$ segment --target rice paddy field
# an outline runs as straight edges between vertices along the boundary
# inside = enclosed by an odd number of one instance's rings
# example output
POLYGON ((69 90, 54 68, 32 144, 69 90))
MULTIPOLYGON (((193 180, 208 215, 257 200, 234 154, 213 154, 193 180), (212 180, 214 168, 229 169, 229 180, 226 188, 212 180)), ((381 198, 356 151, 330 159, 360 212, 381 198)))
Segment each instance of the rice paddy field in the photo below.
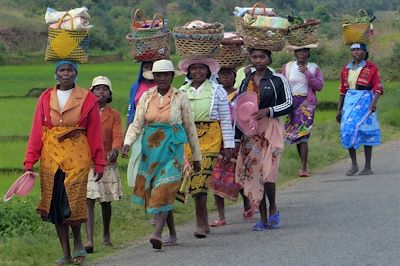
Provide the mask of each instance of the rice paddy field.
MULTIPOLYGON (((34 88, 46 88, 55 85, 53 65, 47 64, 11 66, 0 66, 1 87, 0 92, 0 158, 0 196, 2 197, 10 185, 22 172, 22 163, 37 98, 25 96, 34 88)), ((47 223, 42 223, 35 213, 35 209, 39 198, 39 182, 37 181, 34 189, 27 198, 13 198, 9 203, 0 202, 0 265, 51 265, 62 254, 53 226, 47 223), (12 248, 18 245, 18 249, 12 248)), ((325 165, 346 157, 348 153, 340 147, 338 131, 339 127, 335 120, 335 109, 338 96, 338 81, 326 81, 324 89, 318 94, 319 106, 316 113, 313 135, 310 141, 309 167, 313 173, 325 165)), ((120 166, 125 196, 120 202, 113 203, 113 213, 112 230, 114 247, 103 247, 99 245, 96 253, 89 257, 89 261, 111 253, 125 246, 141 239, 151 232, 152 228, 146 221, 149 217, 137 206, 130 203, 131 188, 127 187, 126 176, 127 161, 120 158, 118 162, 120 166)), ((115 62, 111 63, 80 65, 77 84, 84 88, 89 88, 92 78, 98 75, 104 75, 110 78, 113 84, 113 101, 111 105, 121 112, 124 123, 130 87, 138 72, 139 65, 131 62, 115 62)), ((400 121, 400 81, 384 83, 386 90, 379 103, 378 109, 383 131, 383 141, 400 138, 400 121)), ((288 181, 297 178, 296 173, 300 166, 296 148, 292 146, 285 146, 285 151, 281 160, 279 186, 284 185, 288 181)), ((175 209, 177 222, 181 223, 193 218, 193 204, 191 199, 187 205, 177 204, 175 209)), ((100 211, 96 208, 96 243, 100 242, 102 229, 100 211)), ((179 77, 173 82, 177 88, 182 83, 183 77, 179 77)), ((210 209, 214 209, 213 203, 210 197, 209 204, 210 209)))

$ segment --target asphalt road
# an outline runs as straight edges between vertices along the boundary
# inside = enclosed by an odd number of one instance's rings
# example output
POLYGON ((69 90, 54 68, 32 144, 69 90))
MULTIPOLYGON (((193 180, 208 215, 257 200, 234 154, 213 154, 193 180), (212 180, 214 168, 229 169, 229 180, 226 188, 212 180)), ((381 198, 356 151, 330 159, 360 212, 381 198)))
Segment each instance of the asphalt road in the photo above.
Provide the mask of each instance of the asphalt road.
MULTIPOLYGON (((282 229, 251 232, 252 222, 242 222, 241 217, 241 206, 237 205, 227 209, 228 225, 214 229, 205 239, 196 239, 193 235, 194 224, 190 223, 178 228, 178 246, 166 247, 161 251, 154 251, 148 241, 125 249, 91 265, 203 265, 298 265, 302 266, 325 265, 400 265, 400 141, 387 143, 373 150, 373 169, 376 174, 369 176, 356 176, 348 177, 343 174, 349 166, 349 159, 332 165, 308 178, 298 179, 277 192, 277 202, 281 212, 282 229)), ((362 153, 359 157, 361 167, 364 161, 362 153)), ((210 214, 210 222, 216 215, 210 214)))

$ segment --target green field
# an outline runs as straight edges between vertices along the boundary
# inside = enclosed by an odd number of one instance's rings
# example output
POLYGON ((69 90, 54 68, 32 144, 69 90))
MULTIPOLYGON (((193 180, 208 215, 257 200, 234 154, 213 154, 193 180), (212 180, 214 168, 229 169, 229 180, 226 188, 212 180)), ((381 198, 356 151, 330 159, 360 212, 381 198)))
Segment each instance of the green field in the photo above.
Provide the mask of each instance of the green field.
MULTIPOLYGON (((52 65, 41 65, 0 67, 0 78, 5 84, 0 92, 0 111, 3 115, 0 119, 0 184, 0 197, 4 194, 9 186, 22 172, 22 163, 33 114, 37 98, 24 97, 8 98, 12 96, 23 96, 32 88, 37 87, 41 88, 54 85, 53 74, 53 69, 52 65)), ((17 197, 6 203, 0 202, 0 265, 52 265, 56 258, 60 257, 61 251, 53 225, 41 222, 35 213, 39 195, 39 181, 37 181, 34 189, 27 198, 21 198, 17 197)), ((130 202, 131 188, 127 187, 126 174, 127 160, 119 159, 125 197, 119 202, 113 203, 112 238, 113 236, 114 247, 104 247, 96 244, 96 252, 89 257, 89 261, 107 255, 139 240, 151 233, 153 227, 145 221, 149 218, 140 207, 134 205, 130 202)), ((335 119, 335 109, 317 109, 313 134, 310 143, 309 166, 312 173, 324 166, 347 156, 347 152, 340 147, 338 132, 339 126, 335 119)), ((88 88, 93 77, 99 75, 105 75, 110 77, 113 83, 114 94, 112 106, 120 111, 124 118, 129 93, 129 89, 137 74, 138 64, 128 62, 80 65, 78 85, 88 88)), ((383 141, 395 138, 400 138, 399 130, 400 82, 385 83, 386 94, 381 98, 378 106, 383 132, 383 141)), ((299 161, 296 146, 285 146, 285 151, 281 160, 278 185, 281 186, 297 177, 296 173, 299 167, 299 161)), ((317 94, 321 106, 327 102, 335 104, 338 98, 338 81, 327 81, 322 92, 317 94)), ((192 200, 186 205, 177 203, 175 210, 177 223, 182 223, 194 217, 192 200)), ((96 208, 95 243, 101 243, 101 222, 100 211, 96 208)), ((175 86, 182 84, 183 76, 174 81, 175 86)), ((210 195, 209 206, 211 210, 215 209, 210 195)))

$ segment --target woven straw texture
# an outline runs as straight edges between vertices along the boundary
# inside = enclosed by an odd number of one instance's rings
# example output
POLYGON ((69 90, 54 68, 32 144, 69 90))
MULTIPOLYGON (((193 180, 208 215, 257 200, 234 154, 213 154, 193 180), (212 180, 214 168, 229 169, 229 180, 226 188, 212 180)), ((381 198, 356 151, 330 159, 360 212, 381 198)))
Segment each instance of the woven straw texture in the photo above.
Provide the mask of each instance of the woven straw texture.
POLYGON ((45 53, 45 61, 72 60, 81 63, 87 63, 88 59, 89 37, 87 31, 82 31, 68 30, 48 28, 48 41, 45 53))
POLYGON ((174 28, 172 33, 175 41, 176 53, 181 56, 187 58, 194 58, 209 57, 213 58, 217 56, 219 52, 221 42, 223 38, 223 32, 224 28, 221 23, 217 23, 215 28, 203 29, 198 28, 196 29, 189 29, 179 26, 174 28))
POLYGON ((128 34, 126 37, 131 47, 131 54, 134 60, 138 62, 149 61, 153 61, 162 59, 166 59, 170 57, 170 48, 171 34, 168 30, 168 32, 159 34, 155 36, 148 37, 142 38, 133 37, 132 33, 128 34))
POLYGON ((287 41, 290 45, 299 46, 304 46, 306 45, 318 43, 318 30, 320 21, 316 20, 309 23, 305 23, 300 25, 290 26, 289 29, 287 37, 287 41))
POLYGON ((264 49, 272 51, 280 51, 284 48, 286 40, 287 30, 285 29, 280 29, 265 27, 259 27, 248 25, 242 20, 241 23, 243 30, 241 36, 243 38, 245 47, 259 49, 264 49))
POLYGON ((137 9, 132 12, 132 26, 131 26, 133 37, 149 37, 157 35, 158 33, 163 31, 165 32, 166 27, 164 18, 161 14, 157 13, 155 13, 152 20, 146 20, 145 17, 144 11, 141 9, 137 9))

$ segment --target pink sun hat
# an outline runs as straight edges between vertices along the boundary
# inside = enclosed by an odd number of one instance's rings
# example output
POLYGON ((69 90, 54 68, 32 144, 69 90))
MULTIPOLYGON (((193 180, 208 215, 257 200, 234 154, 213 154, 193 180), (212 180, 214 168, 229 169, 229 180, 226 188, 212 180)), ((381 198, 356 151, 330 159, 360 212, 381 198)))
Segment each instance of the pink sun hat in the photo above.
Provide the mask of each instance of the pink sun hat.
POLYGON ((249 136, 255 135, 257 131, 257 121, 251 116, 258 112, 258 100, 256 92, 245 92, 239 95, 238 95, 236 100, 234 113, 235 113, 236 122, 239 129, 245 134, 249 136))
POLYGON ((211 74, 218 74, 218 73, 220 69, 220 65, 216 59, 210 58, 200 58, 196 59, 185 59, 181 60, 178 64, 178 68, 183 72, 186 74, 188 73, 190 65, 195 64, 203 64, 208 66, 211 72, 211 74))
POLYGON ((7 192, 4 196, 4 201, 6 202, 10 200, 14 195, 22 196, 26 196, 32 189, 33 188, 35 183, 35 179, 38 174, 34 172, 28 171, 27 171, 19 177, 11 186, 7 192))

